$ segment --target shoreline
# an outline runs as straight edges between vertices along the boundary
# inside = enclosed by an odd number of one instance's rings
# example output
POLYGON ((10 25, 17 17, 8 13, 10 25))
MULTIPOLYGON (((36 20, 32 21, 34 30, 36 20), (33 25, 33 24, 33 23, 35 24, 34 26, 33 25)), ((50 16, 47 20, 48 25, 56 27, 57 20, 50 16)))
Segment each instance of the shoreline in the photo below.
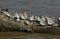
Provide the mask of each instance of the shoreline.
POLYGON ((34 33, 49 33, 56 34, 60 34, 60 28, 59 27, 49 26, 50 27, 46 26, 37 26, 36 24, 30 25, 25 25, 23 20, 22 20, 18 22, 13 21, 13 19, 8 19, 5 15, 1 15, 0 13, 1 18, 0 16, 0 26, 1 24, 0 29, 1 31, 6 32, 10 32, 8 31, 16 32, 14 31, 18 32, 23 31, 34 33), (3 30, 1 30, 1 29, 2 29, 3 30))

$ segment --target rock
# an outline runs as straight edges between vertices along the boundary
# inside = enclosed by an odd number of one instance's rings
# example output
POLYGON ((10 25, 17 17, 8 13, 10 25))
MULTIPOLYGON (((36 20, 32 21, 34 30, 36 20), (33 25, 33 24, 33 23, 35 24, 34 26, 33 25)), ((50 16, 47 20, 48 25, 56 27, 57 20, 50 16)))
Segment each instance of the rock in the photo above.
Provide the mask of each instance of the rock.
POLYGON ((0 14, 0 30, 1 32, 4 28, 6 32, 6 30, 9 31, 23 31, 36 32, 40 32, 45 33, 43 32, 50 33, 56 33, 57 30, 59 34, 60 32, 58 31, 60 31, 59 27, 51 26, 38 26, 37 23, 32 22, 29 24, 28 25, 24 24, 25 20, 21 20, 17 22, 18 21, 15 21, 11 18, 7 18, 4 14, 0 14))

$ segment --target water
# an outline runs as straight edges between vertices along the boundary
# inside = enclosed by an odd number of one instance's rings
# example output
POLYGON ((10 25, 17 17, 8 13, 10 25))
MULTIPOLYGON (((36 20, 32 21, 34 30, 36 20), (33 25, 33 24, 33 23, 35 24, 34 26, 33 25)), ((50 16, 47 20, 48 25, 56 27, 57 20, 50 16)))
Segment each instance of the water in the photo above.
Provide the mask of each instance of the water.
MULTIPOLYGON (((60 0, 0 0, 0 10, 3 8, 9 8, 10 13, 12 14, 16 12, 26 11, 29 12, 30 15, 35 15, 40 16, 44 15, 44 16, 48 15, 46 16, 60 16, 60 0)), ((60 39, 60 35, 56 35, 48 34, 34 33, 26 33, 22 32, 24 33, 18 32, 17 33, 15 32, 10 33, 12 32, 0 32, 0 39, 60 39)))
POLYGON ((60 39, 60 35, 56 35, 46 34, 35 33, 31 33, 21 32, 0 32, 0 39, 60 39))
POLYGON ((40 16, 44 15, 47 16, 45 15, 50 16, 59 16, 60 14, 60 0, 0 0, 0 10, 5 7, 5 8, 9 8, 11 13, 20 12, 22 11, 20 10, 24 10, 29 12, 29 14, 34 15, 40 16))

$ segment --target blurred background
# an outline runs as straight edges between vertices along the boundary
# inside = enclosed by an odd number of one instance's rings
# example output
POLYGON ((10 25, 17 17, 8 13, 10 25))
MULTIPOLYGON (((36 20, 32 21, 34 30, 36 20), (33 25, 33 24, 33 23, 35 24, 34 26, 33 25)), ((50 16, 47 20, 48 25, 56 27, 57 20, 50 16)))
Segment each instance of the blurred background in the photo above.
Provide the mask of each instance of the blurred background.
POLYGON ((18 12, 18 13, 22 11, 26 11, 31 15, 35 15, 40 16, 44 15, 44 16, 48 15, 46 16, 60 16, 60 0, 0 0, 0 10, 3 8, 9 8, 10 13, 13 13, 18 12))

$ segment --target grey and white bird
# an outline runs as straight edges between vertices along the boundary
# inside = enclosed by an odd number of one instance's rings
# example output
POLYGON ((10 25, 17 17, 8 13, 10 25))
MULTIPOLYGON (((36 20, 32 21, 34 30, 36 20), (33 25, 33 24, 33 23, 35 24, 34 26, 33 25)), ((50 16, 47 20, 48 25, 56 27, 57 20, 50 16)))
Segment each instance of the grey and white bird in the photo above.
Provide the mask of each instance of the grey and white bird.
POLYGON ((9 19, 11 17, 10 12, 9 14, 8 9, 3 8, 1 11, 2 14, 5 14, 9 19))
POLYGON ((35 18, 35 21, 37 21, 38 16, 33 17, 35 18))
POLYGON ((29 17, 30 22, 31 21, 35 21, 34 16, 33 15, 29 17))
POLYGON ((57 19, 49 17, 45 17, 47 18, 47 21, 48 25, 54 26, 58 26, 58 22, 56 21, 57 19))
POLYGON ((55 23, 53 19, 51 17, 47 17, 46 16, 48 25, 53 25, 55 23))
POLYGON ((39 17, 37 17, 37 21, 41 21, 41 18, 39 17))
POLYGON ((43 25, 47 25, 47 22, 45 17, 43 15, 40 20, 40 25, 45 26, 43 25))
POLYGON ((57 19, 60 23, 60 17, 59 17, 57 19))
POLYGON ((28 15, 24 12, 25 13, 20 13, 20 15, 19 15, 22 20, 24 20, 28 19, 28 15))
POLYGON ((17 21, 19 21, 19 17, 18 13, 15 13, 15 15, 11 17, 17 21))

